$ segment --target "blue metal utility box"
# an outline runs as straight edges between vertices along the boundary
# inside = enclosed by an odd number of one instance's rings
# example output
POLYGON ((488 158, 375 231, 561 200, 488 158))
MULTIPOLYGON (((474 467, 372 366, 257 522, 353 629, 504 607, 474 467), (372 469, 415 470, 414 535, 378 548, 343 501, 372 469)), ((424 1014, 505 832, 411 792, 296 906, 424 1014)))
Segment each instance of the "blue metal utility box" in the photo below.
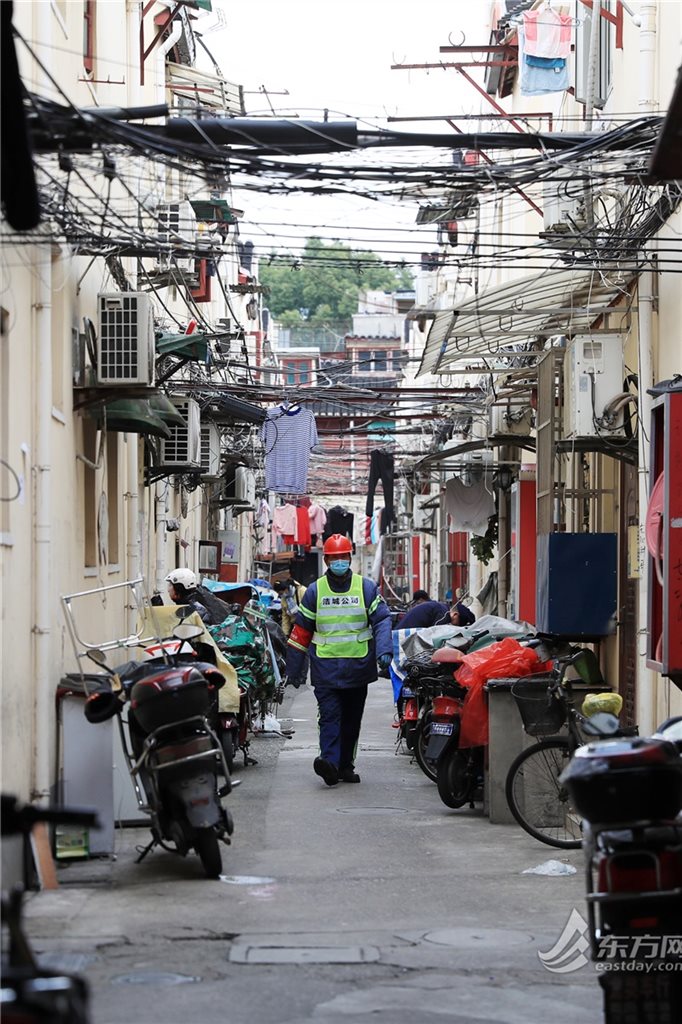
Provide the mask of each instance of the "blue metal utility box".
POLYGON ((617 537, 615 533, 587 534, 552 533, 537 536, 537 600, 536 625, 538 632, 557 634, 570 639, 586 640, 614 634, 616 627, 617 589, 617 537))

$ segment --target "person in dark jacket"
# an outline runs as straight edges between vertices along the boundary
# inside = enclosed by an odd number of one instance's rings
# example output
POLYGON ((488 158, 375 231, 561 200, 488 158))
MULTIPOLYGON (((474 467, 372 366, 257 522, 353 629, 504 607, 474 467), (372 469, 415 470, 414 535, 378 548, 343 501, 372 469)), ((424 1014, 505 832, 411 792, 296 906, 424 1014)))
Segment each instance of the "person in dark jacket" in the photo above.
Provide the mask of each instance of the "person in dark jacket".
POLYGON ((439 625, 447 624, 465 627, 471 625, 476 621, 476 617, 467 606, 460 602, 453 604, 443 617, 434 624, 439 625))
POLYGON ((299 687, 305 680, 307 658, 309 654, 311 680, 319 710, 320 754, 313 762, 314 771, 329 787, 341 782, 360 783, 360 777, 355 770, 354 760, 369 683, 377 680, 377 663, 384 670, 392 660, 391 615, 374 582, 351 571, 352 542, 345 536, 335 534, 326 540, 323 550, 327 573, 307 588, 302 599, 288 643, 286 666, 287 683, 299 687))
POLYGON ((448 612, 448 605, 437 601, 431 600, 427 592, 423 590, 414 591, 412 606, 408 612, 398 621, 397 629, 403 629, 426 628, 434 625, 448 612))

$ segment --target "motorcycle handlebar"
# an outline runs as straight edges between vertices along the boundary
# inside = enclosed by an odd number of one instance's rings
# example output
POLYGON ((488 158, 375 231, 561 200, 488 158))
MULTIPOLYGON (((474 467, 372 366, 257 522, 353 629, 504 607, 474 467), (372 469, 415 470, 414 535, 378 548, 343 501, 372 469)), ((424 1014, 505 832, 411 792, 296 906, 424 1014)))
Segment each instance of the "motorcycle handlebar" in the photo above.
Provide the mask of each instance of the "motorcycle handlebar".
POLYGON ((94 828, 99 827, 98 812, 86 809, 63 808, 51 806, 44 807, 28 804, 20 805, 16 796, 2 793, 1 800, 1 834, 5 836, 16 835, 30 832, 33 826, 40 822, 56 825, 70 825, 94 828))

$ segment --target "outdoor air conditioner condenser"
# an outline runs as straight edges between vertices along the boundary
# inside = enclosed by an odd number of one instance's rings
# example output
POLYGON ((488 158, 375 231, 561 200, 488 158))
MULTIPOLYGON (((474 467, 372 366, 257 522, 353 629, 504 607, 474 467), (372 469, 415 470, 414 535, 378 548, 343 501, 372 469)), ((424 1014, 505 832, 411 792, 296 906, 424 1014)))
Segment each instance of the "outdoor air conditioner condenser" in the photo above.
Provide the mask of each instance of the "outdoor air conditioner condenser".
POLYGON ((97 352, 97 384, 110 386, 135 384, 150 386, 154 385, 154 368, 155 346, 153 312, 149 296, 142 292, 118 292, 98 295, 99 334, 97 352))
POLYGON ((185 471, 199 471, 202 465, 201 444, 201 427, 199 406, 193 399, 173 398, 174 403, 186 422, 183 426, 170 426, 171 437, 160 441, 160 466, 166 469, 176 469, 180 472, 185 471))
POLYGON ((216 423, 201 423, 201 475, 203 479, 217 479, 220 475, 221 456, 220 441, 220 431, 216 423))
POLYGON ((622 401, 624 393, 623 389, 624 373, 623 339, 620 334, 577 335, 569 343, 566 350, 564 366, 564 435, 565 439, 587 437, 620 438, 625 436, 625 408, 622 401))

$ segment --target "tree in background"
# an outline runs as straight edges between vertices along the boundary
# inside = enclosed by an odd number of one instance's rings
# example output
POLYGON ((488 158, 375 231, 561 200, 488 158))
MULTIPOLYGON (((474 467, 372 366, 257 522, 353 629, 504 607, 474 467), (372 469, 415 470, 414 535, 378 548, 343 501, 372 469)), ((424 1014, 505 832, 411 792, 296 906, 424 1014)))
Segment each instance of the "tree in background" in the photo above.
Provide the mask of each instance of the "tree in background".
POLYGON ((391 269, 381 262, 377 255, 369 251, 355 250, 339 242, 326 243, 317 237, 307 239, 302 255, 298 257, 288 254, 271 256, 269 261, 262 260, 259 269, 259 281, 269 289, 268 305, 271 312, 286 328, 306 323, 317 325, 332 321, 349 320, 357 311, 358 297, 361 290, 377 290, 389 292, 413 288, 413 279, 409 268, 391 269))

